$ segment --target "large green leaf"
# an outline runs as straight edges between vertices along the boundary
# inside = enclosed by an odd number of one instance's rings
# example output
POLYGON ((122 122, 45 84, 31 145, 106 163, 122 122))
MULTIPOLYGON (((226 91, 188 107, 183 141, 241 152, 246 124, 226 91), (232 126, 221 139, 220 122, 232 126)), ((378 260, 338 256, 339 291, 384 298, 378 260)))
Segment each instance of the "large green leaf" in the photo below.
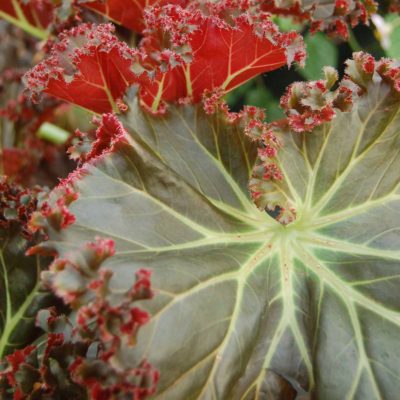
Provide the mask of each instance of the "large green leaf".
POLYGON ((339 113, 333 121, 306 135, 286 133, 284 150, 280 151, 279 162, 285 174, 285 183, 278 188, 297 210, 297 220, 285 227, 254 207, 248 196, 247 182, 255 155, 255 148, 240 132, 187 107, 172 109, 167 117, 150 118, 134 107, 124 124, 132 134, 132 144, 119 143, 112 154, 102 157, 88 166, 86 175, 75 183, 81 197, 70 206, 78 221, 52 241, 62 255, 97 235, 110 237, 116 241, 117 253, 107 264, 115 273, 116 285, 125 288, 132 283, 134 270, 143 267, 152 268, 156 297, 147 306, 153 315, 151 321, 140 331, 136 356, 146 358, 162 372, 156 399, 294 399, 297 392, 310 391, 318 400, 374 399, 396 400, 400 391, 400 298, 398 293, 400 282, 400 203, 400 134, 399 100, 395 101, 384 84, 373 84, 350 113, 339 113))
POLYGON ((35 338, 35 321, 36 313, 40 308, 48 306, 50 298, 49 293, 42 290, 40 284, 40 273, 49 261, 40 256, 26 256, 25 253, 28 247, 28 241, 22 237, 19 227, 12 227, 8 229, 0 229, 0 359, 17 348, 23 347, 26 343, 35 338))

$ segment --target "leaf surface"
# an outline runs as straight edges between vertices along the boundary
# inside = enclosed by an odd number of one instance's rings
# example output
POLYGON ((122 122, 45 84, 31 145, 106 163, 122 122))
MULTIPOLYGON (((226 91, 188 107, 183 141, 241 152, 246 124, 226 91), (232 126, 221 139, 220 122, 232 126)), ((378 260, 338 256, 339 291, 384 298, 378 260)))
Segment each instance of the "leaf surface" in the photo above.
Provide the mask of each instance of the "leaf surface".
POLYGON ((145 27, 143 19, 143 12, 146 7, 167 4, 175 4, 184 3, 184 0, 167 1, 165 0, 131 0, 127 2, 122 0, 106 0, 102 1, 96 0, 91 0, 78 2, 82 6, 93 10, 105 16, 111 20, 132 30, 139 33, 143 31, 145 27))
POLYGON ((0 359, 14 350, 23 346, 30 340, 35 339, 35 323, 36 313, 40 308, 48 306, 49 294, 41 289, 40 284, 40 273, 46 261, 43 257, 37 256, 26 256, 25 253, 28 247, 28 243, 21 235, 17 228, 12 228, 8 229, 0 229, 0 359))
POLYGON ((273 1, 267 1, 263 2, 263 8, 271 13, 289 16, 294 16, 306 21, 311 21, 311 31, 327 31, 332 36, 337 36, 347 40, 348 38, 348 30, 347 23, 354 27, 359 23, 368 24, 369 19, 377 10, 377 2, 364 0, 352 0, 341 2, 330 0, 323 0, 319 1, 311 0, 303 0, 299 1, 293 0, 277 0, 273 1))
POLYGON ((201 100, 205 90, 221 89, 222 93, 227 93, 257 75, 291 64, 294 60, 301 63, 305 55, 302 40, 295 32, 281 33, 272 25, 269 17, 264 16, 263 22, 267 26, 262 33, 256 33, 257 24, 248 15, 244 14, 234 20, 233 26, 224 23, 222 19, 213 17, 203 17, 190 19, 185 23, 197 25, 197 29, 190 35, 187 43, 190 47, 192 59, 190 63, 171 69, 165 73, 157 72, 154 81, 142 86, 140 92, 142 103, 154 111, 158 108, 161 100, 168 102, 189 98, 196 103, 201 100))
POLYGON ((304 135, 286 132, 284 149, 277 158, 286 182, 276 187, 297 210, 297 220, 285 227, 256 208, 249 199, 246 186, 256 154, 253 145, 235 129, 226 127, 219 119, 212 120, 192 108, 175 108, 164 118, 150 118, 134 107, 124 123, 131 134, 131 143, 118 142, 113 152, 87 165, 85 176, 74 183, 81 196, 70 207, 78 221, 52 240, 61 255, 99 234, 115 240, 117 253, 108 263, 122 289, 131 285, 132 269, 144 267, 153 269, 154 301, 145 304, 153 318, 139 333, 137 357, 145 357, 162 372, 156 399, 250 399, 259 398, 294 399, 297 393, 311 392, 318 399, 397 399, 400 388, 399 346, 400 322, 398 287, 399 283, 400 169, 399 102, 384 83, 372 83, 350 113, 338 113, 335 119, 304 135))
POLYGON ((25 74, 24 80, 34 96, 43 92, 60 99, 80 106, 86 109, 99 113, 111 111, 118 111, 118 104, 128 87, 137 81, 137 76, 132 70, 132 66, 138 57, 138 53, 119 40, 114 34, 115 28, 110 24, 97 25, 89 24, 82 24, 58 35, 60 39, 52 48, 49 56, 25 74))
POLYGON ((281 33, 272 22, 269 14, 264 13, 256 24, 251 16, 244 13, 235 18, 233 27, 217 15, 205 16, 198 9, 196 13, 172 4, 162 15, 153 15, 154 30, 147 34, 140 43, 139 48, 132 49, 114 35, 115 27, 111 24, 83 24, 61 33, 50 51, 50 55, 24 75, 24 81, 34 98, 43 92, 97 113, 115 112, 125 108, 122 99, 130 85, 138 85, 142 105, 155 113, 165 112, 167 102, 177 103, 200 102, 205 91, 218 92, 221 96, 257 75, 296 62, 301 63, 305 56, 302 38, 295 32, 281 33), (179 41, 171 44, 175 51, 166 48, 162 38, 166 35, 179 36, 179 41), (188 34, 181 34, 185 26, 189 26, 193 31, 188 34))

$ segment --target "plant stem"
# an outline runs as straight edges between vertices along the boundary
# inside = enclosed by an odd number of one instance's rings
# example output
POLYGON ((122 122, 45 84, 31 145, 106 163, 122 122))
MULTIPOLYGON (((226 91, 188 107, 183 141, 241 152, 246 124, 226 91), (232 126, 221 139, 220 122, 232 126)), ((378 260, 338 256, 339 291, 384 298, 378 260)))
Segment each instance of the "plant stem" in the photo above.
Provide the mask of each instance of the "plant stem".
POLYGON ((49 34, 49 32, 45 30, 36 27, 30 24, 26 21, 22 21, 7 14, 1 11, 0 12, 0 17, 14 25, 22 29, 31 35, 34 36, 39 39, 43 40, 48 38, 49 34))
POLYGON ((70 136, 69 132, 53 124, 46 122, 40 126, 40 127, 37 132, 37 136, 40 138, 48 141, 55 144, 63 144, 67 141, 70 136))

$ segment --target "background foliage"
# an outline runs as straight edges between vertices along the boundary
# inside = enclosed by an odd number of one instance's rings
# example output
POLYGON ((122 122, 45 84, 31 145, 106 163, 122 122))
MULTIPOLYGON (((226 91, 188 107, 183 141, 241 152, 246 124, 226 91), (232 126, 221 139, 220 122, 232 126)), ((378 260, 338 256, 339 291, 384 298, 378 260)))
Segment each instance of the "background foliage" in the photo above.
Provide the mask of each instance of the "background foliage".
POLYGON ((370 0, 323 2, 310 9, 308 0, 293 5, 282 11, 278 2, 261 2, 282 32, 278 32, 265 13, 259 20, 247 1, 193 2, 195 8, 165 7, 146 11, 147 24, 128 13, 143 12, 136 1, 125 14, 118 0, 4 0, 0 9, 0 123, 0 398, 10 399, 140 399, 153 396, 164 399, 305 399, 396 399, 400 387, 397 339, 400 327, 396 283, 398 279, 399 98, 400 70, 397 63, 380 57, 400 58, 400 18, 393 3, 380 2, 369 23, 347 28, 348 18, 366 18, 375 5, 370 0), (284 66, 303 60, 302 36, 307 48, 306 66, 284 66), (296 20, 281 15, 287 13, 297 14, 296 20))

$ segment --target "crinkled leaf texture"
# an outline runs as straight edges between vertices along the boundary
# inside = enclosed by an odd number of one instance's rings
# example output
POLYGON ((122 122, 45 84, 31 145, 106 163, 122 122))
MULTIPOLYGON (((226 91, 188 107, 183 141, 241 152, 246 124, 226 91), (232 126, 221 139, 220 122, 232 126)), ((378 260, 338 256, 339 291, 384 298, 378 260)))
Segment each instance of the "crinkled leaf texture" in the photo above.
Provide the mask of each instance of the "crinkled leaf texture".
MULTIPOLYGON (((312 1, 314 0, 304 0, 299 2, 303 11, 308 11, 315 7, 315 9, 312 13, 314 19, 325 19, 332 16, 334 14, 336 1, 334 0, 312 1)), ((279 1, 275 1, 275 5, 278 7, 283 5, 283 2, 279 1)), ((355 1, 349 1, 349 7, 353 8, 355 1)), ((291 5, 293 6, 297 3, 290 1, 291 5)), ((284 7, 288 5, 285 4, 284 7)))
POLYGON ((143 13, 145 8, 152 5, 174 4, 185 3, 185 0, 175 0, 171 1, 165 0, 133 0, 127 2, 123 0, 88 0, 90 1, 81 0, 77 2, 84 7, 91 9, 105 16, 111 20, 128 28, 136 32, 141 32, 144 30, 145 26, 143 19, 143 13))
MULTIPOLYGON (((231 26, 219 18, 205 16, 176 7, 170 10, 174 17, 166 17, 170 23, 176 23, 176 19, 185 16, 184 25, 197 27, 187 39, 193 58, 189 64, 179 55, 164 48, 157 37, 146 36, 138 49, 132 49, 114 35, 115 27, 111 24, 82 24, 60 34, 59 40, 51 49, 50 56, 37 65, 25 74, 24 81, 34 98, 42 92, 98 113, 115 112, 125 108, 122 98, 129 87, 138 84, 142 104, 154 113, 165 111, 165 102, 200 102, 205 91, 217 90, 224 94, 257 75, 290 64, 294 61, 302 63, 305 55, 302 38, 295 32, 281 33, 271 22, 269 15, 263 15, 261 27, 265 24, 261 35, 254 32, 257 26, 248 15, 243 14, 235 20, 235 27, 231 26), (171 10, 178 11, 176 16, 171 10)), ((174 34, 167 30, 160 20, 162 34, 174 34)))
POLYGON ((151 321, 140 331, 137 348, 138 357, 146 357, 161 373, 156 399, 294 399, 297 393, 311 392, 318 399, 397 399, 400 388, 399 344, 400 322, 398 287, 399 283, 400 169, 399 103, 385 84, 373 83, 350 112, 337 114, 335 119, 306 134, 285 133, 285 146, 277 158, 286 179, 278 188, 297 210, 297 220, 285 227, 256 208, 249 199, 247 184, 256 153, 253 145, 234 128, 227 128, 221 120, 211 120, 198 109, 176 108, 163 118, 151 118, 133 107, 124 124, 132 136, 132 143, 119 142, 112 152, 88 164, 85 176, 75 182, 80 198, 70 206, 78 221, 52 240, 61 254, 98 235, 106 235, 116 241, 117 253, 108 263, 123 288, 131 283, 132 268, 152 268, 156 296, 147 306, 152 315, 151 321))
POLYGON ((153 82, 142 86, 140 93, 142 103, 153 111, 157 111, 161 101, 174 102, 180 99, 188 98, 197 103, 201 100, 205 91, 220 89, 223 93, 227 93, 257 75, 274 70, 286 65, 291 65, 293 61, 302 63, 305 56, 304 45, 301 37, 294 32, 280 33, 275 26, 271 25, 269 17, 263 16, 262 20, 268 27, 262 35, 255 32, 257 26, 248 15, 244 14, 234 20, 234 26, 227 25, 223 20, 210 17, 188 19, 187 24, 195 24, 198 28, 190 36, 188 43, 192 52, 192 59, 190 63, 179 66, 164 73, 158 71, 153 82))
POLYGON ((326 30, 332 35, 348 39, 348 24, 355 26, 359 23, 368 24, 369 19, 372 14, 376 13, 378 4, 373 0, 322 0, 318 1, 312 0, 275 0, 273 1, 265 1, 263 4, 264 9, 273 13, 295 16, 301 19, 311 21, 311 31, 320 30, 326 30))
MULTIPOLYGON (((347 7, 347 14, 361 5, 372 6, 373 2, 364 0, 348 0, 341 2, 334 0, 323 0, 319 1, 311 0, 306 0, 296 1, 290 0, 286 1, 280 0, 275 0, 272 2, 265 1, 265 9, 272 9, 272 3, 277 10, 287 10, 287 13, 296 15, 295 11, 298 10, 298 15, 303 15, 307 12, 310 12, 314 20, 324 20, 329 18, 335 16, 335 9, 343 10, 347 7)), ((338 15, 346 15, 345 11, 338 15)))
POLYGON ((49 306, 50 301, 50 297, 49 293, 43 290, 40 285, 40 270, 46 266, 48 260, 40 256, 26 256, 25 253, 28 247, 28 241, 24 239, 20 233, 19 228, 13 227, 5 229, 0 229, 0 359, 14 350, 23 346, 30 340, 34 339, 35 329, 35 319, 37 311, 41 308, 49 306))

